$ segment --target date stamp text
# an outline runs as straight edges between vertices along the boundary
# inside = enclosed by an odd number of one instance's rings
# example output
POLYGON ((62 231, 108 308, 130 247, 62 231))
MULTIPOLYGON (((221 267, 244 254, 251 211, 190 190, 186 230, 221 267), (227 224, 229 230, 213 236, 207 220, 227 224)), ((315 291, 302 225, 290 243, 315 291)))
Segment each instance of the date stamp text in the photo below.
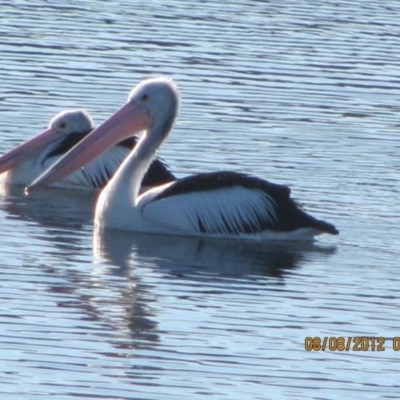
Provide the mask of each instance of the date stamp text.
POLYGON ((391 339, 387 339, 383 337, 370 337, 364 336, 344 337, 340 336, 336 337, 335 336, 329 337, 319 337, 306 337, 304 342, 305 350, 308 351, 358 351, 362 352, 369 351, 385 351, 387 347, 395 351, 400 351, 400 337, 394 337, 391 339))

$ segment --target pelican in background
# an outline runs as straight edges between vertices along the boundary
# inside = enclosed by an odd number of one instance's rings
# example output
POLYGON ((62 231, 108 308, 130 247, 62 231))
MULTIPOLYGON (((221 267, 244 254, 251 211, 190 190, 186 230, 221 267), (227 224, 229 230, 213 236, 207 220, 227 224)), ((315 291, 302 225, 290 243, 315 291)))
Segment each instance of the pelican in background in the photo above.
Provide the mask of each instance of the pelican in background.
MULTIPOLYGON (((86 111, 78 109, 76 110, 67 110, 59 113, 50 121, 49 126, 44 132, 20 145, 0 157, 0 179, 3 185, 21 185, 26 186, 53 164, 73 147, 94 129, 93 120, 86 111)), ((66 188, 97 189, 104 187, 137 142, 137 138, 132 137, 112 147, 94 161, 59 182, 53 186, 66 188)), ((142 183, 144 187, 150 187, 175 180, 174 176, 160 160, 156 159, 152 164, 142 183)))
POLYGON ((141 194, 139 193, 141 182, 159 147, 167 137, 176 118, 179 104, 179 95, 177 87, 168 76, 145 80, 132 90, 125 105, 85 138, 59 161, 26 188, 27 192, 44 185, 50 184, 66 176, 97 157, 118 142, 142 131, 144 131, 136 146, 100 194, 96 207, 95 222, 98 229, 108 228, 141 232, 175 235, 209 236, 220 238, 245 238, 259 240, 311 240, 320 233, 339 234, 333 225, 315 218, 303 211, 290 196, 290 189, 286 186, 276 184, 244 174, 226 171, 196 174, 155 187, 141 194))

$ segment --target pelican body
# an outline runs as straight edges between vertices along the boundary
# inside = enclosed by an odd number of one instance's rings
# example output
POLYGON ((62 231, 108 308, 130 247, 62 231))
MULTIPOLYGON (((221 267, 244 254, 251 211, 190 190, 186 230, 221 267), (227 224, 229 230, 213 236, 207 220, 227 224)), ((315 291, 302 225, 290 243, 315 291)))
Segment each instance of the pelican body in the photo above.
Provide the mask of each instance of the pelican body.
MULTIPOLYGON (((44 132, 13 149, 0 157, 0 169, 2 185, 19 185, 26 186, 47 169, 78 143, 94 129, 93 120, 85 110, 66 110, 56 115, 50 122, 49 126, 44 132)), ((137 143, 137 137, 131 137, 113 146, 94 160, 72 174, 52 185, 57 187, 87 189, 96 189, 103 188, 118 168, 123 160, 137 143)), ((146 187, 150 187, 174 180, 174 176, 160 160, 156 159, 152 164, 142 184, 146 187)))
POLYGON ((339 234, 333 225, 315 218, 303 211, 290 196, 290 189, 286 186, 276 184, 244 174, 226 171, 197 174, 160 185, 140 194, 140 185, 158 149, 171 130, 177 114, 179 103, 178 89, 172 80, 166 77, 161 77, 143 81, 131 91, 127 103, 89 135, 27 188, 27 192, 43 185, 48 185, 66 176, 97 157, 116 143, 143 131, 138 143, 100 194, 96 207, 95 224, 100 229, 108 228, 141 232, 175 235, 208 236, 222 238, 242 238, 260 240, 311 240, 320 233, 339 234))

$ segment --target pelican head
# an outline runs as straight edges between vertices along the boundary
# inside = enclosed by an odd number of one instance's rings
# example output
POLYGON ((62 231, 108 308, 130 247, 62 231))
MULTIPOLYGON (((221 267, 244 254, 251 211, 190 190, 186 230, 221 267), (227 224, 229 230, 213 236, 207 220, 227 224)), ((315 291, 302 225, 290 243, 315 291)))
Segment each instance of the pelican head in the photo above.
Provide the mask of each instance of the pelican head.
MULTIPOLYGON (((151 118, 154 124, 160 124, 161 126, 172 124, 176 117, 179 106, 179 92, 177 86, 171 78, 167 77, 160 77, 158 78, 151 78, 143 81, 131 90, 130 95, 129 93, 127 104, 135 105, 138 107, 146 107, 151 118)), ((164 127, 169 131, 171 126, 164 127)), ((148 125, 147 129, 151 127, 148 125)))
POLYGON ((91 117, 85 110, 79 109, 75 109, 71 110, 66 110, 59 113, 51 119, 48 128, 61 135, 68 135, 76 133, 78 134, 83 133, 90 132, 94 127, 94 123, 91 117))
POLYGON ((68 137, 73 134, 79 134, 81 139, 83 133, 84 135, 93 129, 93 122, 89 114, 82 110, 67 110, 56 115, 50 122, 48 128, 38 135, 16 147, 0 157, 0 174, 16 167, 29 158, 39 157, 42 152, 47 157, 61 143, 68 137))

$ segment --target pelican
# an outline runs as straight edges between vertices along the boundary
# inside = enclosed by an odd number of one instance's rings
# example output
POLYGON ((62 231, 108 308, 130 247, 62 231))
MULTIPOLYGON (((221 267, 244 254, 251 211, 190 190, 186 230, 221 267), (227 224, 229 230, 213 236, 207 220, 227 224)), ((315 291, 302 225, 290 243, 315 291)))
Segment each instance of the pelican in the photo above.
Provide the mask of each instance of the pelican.
POLYGON ((338 231, 333 225, 315 218, 303 211, 290 196, 290 189, 286 186, 276 184, 246 174, 226 171, 196 174, 158 186, 140 194, 140 184, 158 149, 168 135, 176 118, 179 104, 179 94, 175 83, 169 77, 159 77, 143 81, 131 91, 126 104, 85 138, 63 158, 40 176, 26 189, 27 193, 41 186, 51 184, 89 162, 118 142, 143 131, 138 143, 100 194, 95 210, 95 224, 98 229, 113 229, 162 234, 262 240, 313 240, 315 236, 324 233, 336 235, 338 231))
MULTIPOLYGON (((26 186, 56 161, 94 129, 93 120, 87 112, 80 109, 63 111, 52 118, 47 129, 37 136, 18 146, 0 157, 0 169, 2 185, 19 185, 26 186)), ((130 138, 112 147, 98 158, 54 185, 58 187, 73 188, 98 189, 104 187, 121 163, 137 142, 137 138, 130 138)), ((174 176, 158 158, 152 164, 142 183, 144 187, 150 187, 175 180, 174 176)))

